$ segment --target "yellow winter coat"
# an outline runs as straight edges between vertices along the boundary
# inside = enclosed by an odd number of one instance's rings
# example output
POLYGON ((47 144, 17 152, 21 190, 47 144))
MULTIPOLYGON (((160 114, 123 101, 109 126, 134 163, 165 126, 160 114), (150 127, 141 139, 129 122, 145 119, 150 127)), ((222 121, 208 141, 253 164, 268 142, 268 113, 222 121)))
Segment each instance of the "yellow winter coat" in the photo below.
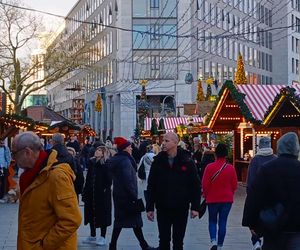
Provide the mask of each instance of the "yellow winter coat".
POLYGON ((49 156, 46 167, 43 168, 35 180, 25 191, 20 198, 19 215, 18 242, 17 250, 73 250, 77 249, 77 230, 81 223, 81 215, 73 183, 75 176, 69 165, 64 163, 57 164, 57 152, 53 149, 49 156))

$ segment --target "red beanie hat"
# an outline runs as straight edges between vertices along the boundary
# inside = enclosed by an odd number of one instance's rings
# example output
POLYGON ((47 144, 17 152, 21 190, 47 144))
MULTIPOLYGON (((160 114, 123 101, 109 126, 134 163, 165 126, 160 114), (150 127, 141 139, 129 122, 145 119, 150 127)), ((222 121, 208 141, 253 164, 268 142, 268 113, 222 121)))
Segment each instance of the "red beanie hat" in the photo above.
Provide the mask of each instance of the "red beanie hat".
POLYGON ((114 142, 117 146, 117 149, 120 151, 124 150, 126 148, 130 145, 131 145, 131 142, 126 139, 123 137, 115 137, 114 142))

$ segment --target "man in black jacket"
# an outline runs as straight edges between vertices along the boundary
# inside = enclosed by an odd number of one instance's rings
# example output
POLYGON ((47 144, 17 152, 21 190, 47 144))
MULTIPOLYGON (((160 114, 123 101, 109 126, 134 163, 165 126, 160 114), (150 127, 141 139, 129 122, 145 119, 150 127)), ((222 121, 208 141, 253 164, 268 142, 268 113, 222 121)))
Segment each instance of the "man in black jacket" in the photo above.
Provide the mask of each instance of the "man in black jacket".
POLYGON ((157 210, 157 216, 159 235, 159 250, 170 250, 171 228, 173 232, 173 250, 183 250, 183 241, 187 224, 188 212, 191 204, 191 218, 197 217, 200 203, 200 183, 195 165, 189 155, 186 151, 177 147, 179 140, 176 134, 172 132, 165 134, 162 146, 162 151, 154 158, 148 179, 147 198, 147 216, 149 220, 154 221, 154 205, 157 210))
POLYGON ((249 186, 244 209, 243 222, 243 226, 249 227, 253 234, 263 234, 264 241, 262 250, 300 250, 300 195, 300 163, 297 158, 299 153, 299 139, 296 133, 290 132, 283 135, 277 142, 277 150, 278 158, 270 161, 263 165, 255 178, 253 185, 249 186), (262 223, 260 217, 260 212, 264 209, 269 208, 273 208, 278 205, 283 207, 284 211, 281 218, 278 228, 276 230, 272 230, 262 223))
MULTIPOLYGON (((76 176, 76 178, 74 182, 74 186, 76 191, 77 197, 81 193, 84 182, 84 178, 82 169, 80 163, 76 163, 75 158, 74 159, 73 157, 68 150, 68 149, 64 144, 64 137, 63 135, 59 133, 55 133, 52 137, 53 145, 52 149, 57 151, 57 158, 58 162, 64 163, 68 163, 74 172, 76 176)), ((76 156, 76 152, 74 148, 75 155, 74 157, 76 156)))

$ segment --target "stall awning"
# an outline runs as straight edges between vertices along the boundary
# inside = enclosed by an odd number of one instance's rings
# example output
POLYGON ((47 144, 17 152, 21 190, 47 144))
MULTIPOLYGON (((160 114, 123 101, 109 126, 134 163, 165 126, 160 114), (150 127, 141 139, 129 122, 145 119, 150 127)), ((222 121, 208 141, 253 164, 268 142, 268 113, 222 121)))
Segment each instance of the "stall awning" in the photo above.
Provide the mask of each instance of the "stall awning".
MULTIPOLYGON (((203 122, 203 118, 201 117, 170 117, 168 118, 163 118, 164 122, 164 125, 167 132, 169 131, 173 131, 176 127, 177 126, 181 124, 186 125, 190 124, 191 123, 199 123, 203 122)), ((150 130, 151 128, 151 123, 153 118, 145 118, 144 129, 145 130, 150 130)), ((157 122, 158 125, 159 123, 160 118, 156 118, 157 122)))
MULTIPOLYGON (((236 85, 236 87, 241 93, 245 94, 245 98, 244 101, 246 105, 247 105, 253 116, 256 120, 258 120, 262 121, 264 117, 265 113, 271 105, 272 105, 275 98, 280 92, 282 88, 286 87, 286 85, 259 85, 247 84, 244 84, 240 85, 236 85)), ((300 86, 298 85, 293 85, 292 87, 298 92, 300 91, 300 86)))

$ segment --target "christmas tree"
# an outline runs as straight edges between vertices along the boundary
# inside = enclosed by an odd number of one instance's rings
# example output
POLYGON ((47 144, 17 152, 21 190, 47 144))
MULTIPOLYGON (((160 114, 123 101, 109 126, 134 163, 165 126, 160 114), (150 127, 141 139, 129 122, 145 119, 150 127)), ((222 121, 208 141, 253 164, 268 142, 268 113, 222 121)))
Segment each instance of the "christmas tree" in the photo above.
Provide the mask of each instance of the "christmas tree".
POLYGON ((242 56, 240 52, 239 54, 237 64, 237 70, 235 74, 235 78, 234 83, 237 84, 247 84, 247 78, 245 72, 243 57, 242 56))
POLYGON ((102 100, 100 95, 98 92, 97 97, 95 103, 95 111, 97 112, 101 112, 102 110, 102 100))
POLYGON ((204 101, 205 99, 202 86, 202 82, 199 78, 198 83, 197 98, 196 100, 199 102, 200 101, 204 101))

